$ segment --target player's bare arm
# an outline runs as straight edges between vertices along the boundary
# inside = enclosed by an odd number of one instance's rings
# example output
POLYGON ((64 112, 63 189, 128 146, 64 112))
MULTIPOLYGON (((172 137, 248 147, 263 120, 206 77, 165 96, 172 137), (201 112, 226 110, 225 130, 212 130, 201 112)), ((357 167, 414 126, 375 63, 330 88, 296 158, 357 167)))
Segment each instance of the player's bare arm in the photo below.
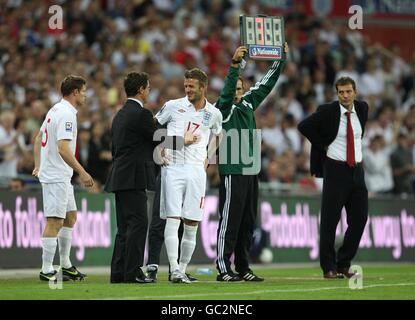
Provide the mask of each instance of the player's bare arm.
POLYGON ((40 153, 41 149, 42 133, 40 130, 35 138, 34 145, 34 160, 35 166, 33 172, 32 170, 32 175, 36 177, 38 177, 40 165, 40 153))
POLYGON ((204 166, 205 170, 206 170, 209 164, 211 158, 212 159, 216 154, 216 152, 219 147, 223 137, 223 133, 222 131, 217 135, 213 136, 210 141, 207 148, 207 158, 204 163, 204 166))
POLYGON ((94 182, 92 178, 85 170, 72 153, 69 147, 70 140, 59 140, 58 143, 58 150, 60 155, 67 164, 75 171, 79 174, 81 181, 85 186, 86 187, 92 187, 94 183, 94 182))

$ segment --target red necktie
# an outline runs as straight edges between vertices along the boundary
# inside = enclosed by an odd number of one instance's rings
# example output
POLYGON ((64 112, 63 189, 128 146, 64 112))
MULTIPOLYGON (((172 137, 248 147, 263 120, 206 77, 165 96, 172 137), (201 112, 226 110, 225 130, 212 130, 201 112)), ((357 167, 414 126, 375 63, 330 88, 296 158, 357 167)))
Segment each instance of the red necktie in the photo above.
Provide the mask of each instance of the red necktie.
POLYGON ((346 161, 349 166, 352 167, 355 165, 355 154, 354 141, 354 137, 353 130, 350 117, 351 112, 346 112, 347 120, 347 161, 346 161))

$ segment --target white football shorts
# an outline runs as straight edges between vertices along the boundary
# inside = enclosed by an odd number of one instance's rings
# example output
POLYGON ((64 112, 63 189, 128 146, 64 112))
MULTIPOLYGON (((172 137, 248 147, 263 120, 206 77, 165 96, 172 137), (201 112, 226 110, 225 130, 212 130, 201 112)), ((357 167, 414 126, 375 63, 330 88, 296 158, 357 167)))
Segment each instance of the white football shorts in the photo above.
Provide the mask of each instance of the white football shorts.
POLYGON ((165 219, 168 217, 181 217, 189 220, 200 221, 202 220, 203 214, 206 186, 206 174, 203 165, 192 165, 188 164, 176 165, 169 165, 161 168, 161 183, 160 206, 160 218, 165 219))
POLYGON ((77 209, 75 200, 74 195, 74 190, 72 184, 69 182, 59 182, 57 183, 42 183, 43 202, 44 212, 44 217, 56 217, 64 219, 66 218, 66 213, 72 211, 76 211, 77 209))

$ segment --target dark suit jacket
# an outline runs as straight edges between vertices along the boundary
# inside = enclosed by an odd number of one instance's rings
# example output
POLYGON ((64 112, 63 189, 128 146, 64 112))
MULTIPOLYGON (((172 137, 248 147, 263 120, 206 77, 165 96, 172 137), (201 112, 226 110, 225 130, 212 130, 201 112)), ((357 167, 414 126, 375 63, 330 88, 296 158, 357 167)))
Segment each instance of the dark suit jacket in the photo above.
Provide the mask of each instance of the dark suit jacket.
POLYGON ((155 123, 151 112, 141 106, 135 101, 128 99, 124 106, 116 115, 113 120, 111 129, 112 151, 113 163, 105 187, 105 191, 110 192, 114 192, 123 190, 142 189, 147 189, 154 190, 155 180, 155 165, 153 161, 153 150, 157 143, 153 141, 153 135, 156 129, 155 123))
MULTIPOLYGON (((320 105, 315 112, 298 124, 298 130, 310 141, 312 145, 310 157, 310 168, 311 174, 317 177, 323 177, 323 164, 326 157, 326 152, 327 148, 335 139, 338 132, 340 121, 340 105, 338 101, 336 101, 329 104, 320 105)), ((368 104, 363 101, 355 101, 354 102, 355 109, 362 128, 362 137, 364 132, 366 123, 368 116, 368 104)))

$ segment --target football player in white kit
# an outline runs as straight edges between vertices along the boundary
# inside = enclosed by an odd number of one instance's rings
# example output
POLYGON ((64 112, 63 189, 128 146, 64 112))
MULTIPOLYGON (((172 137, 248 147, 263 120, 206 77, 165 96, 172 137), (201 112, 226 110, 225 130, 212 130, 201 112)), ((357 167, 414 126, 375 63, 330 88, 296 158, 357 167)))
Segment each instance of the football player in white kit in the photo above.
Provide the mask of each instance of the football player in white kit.
POLYGON ((61 83, 62 100, 54 105, 47 114, 45 119, 35 140, 34 149, 35 167, 32 174, 38 178, 42 185, 44 213, 47 220, 45 229, 42 236, 42 269, 39 276, 40 280, 49 281, 57 281, 57 272, 52 266, 57 244, 59 244, 60 263, 63 280, 83 280, 86 275, 80 272, 71 263, 69 258, 70 254, 73 227, 76 221, 77 210, 74 195, 74 191, 70 181, 74 170, 78 173, 83 184, 87 187, 91 187, 94 183, 92 178, 84 169, 74 156, 77 136, 77 129, 76 108, 85 104, 86 96, 86 82, 82 77, 69 75, 61 83))
POLYGON ((166 220, 164 236, 166 248, 171 270, 171 282, 176 283, 190 283, 185 273, 195 248, 198 223, 202 221, 206 183, 206 169, 208 161, 207 146, 210 155, 216 151, 217 144, 215 139, 209 139, 211 134, 220 136, 222 128, 222 115, 214 106, 207 101, 205 97, 208 81, 207 75, 201 69, 195 68, 185 72, 184 88, 186 96, 182 98, 168 101, 155 116, 160 125, 167 125, 167 135, 183 137, 189 133, 199 140, 195 143, 185 145, 172 151, 169 157, 169 164, 161 169, 161 186, 160 217, 166 220), (180 258, 178 262, 178 231, 181 218, 184 223, 184 230, 180 250, 180 258))

